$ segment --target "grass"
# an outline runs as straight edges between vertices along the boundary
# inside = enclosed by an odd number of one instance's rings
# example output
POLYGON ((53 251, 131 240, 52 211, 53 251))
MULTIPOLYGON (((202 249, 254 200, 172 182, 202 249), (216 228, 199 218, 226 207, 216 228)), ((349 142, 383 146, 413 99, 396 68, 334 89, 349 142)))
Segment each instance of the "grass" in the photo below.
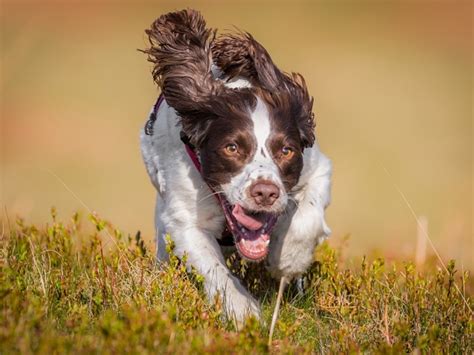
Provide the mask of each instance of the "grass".
POLYGON ((221 353, 265 353, 269 351, 289 353, 331 352, 427 352, 472 353, 474 349, 472 307, 474 302, 472 295, 473 283, 468 273, 456 271, 454 262, 449 263, 447 272, 432 265, 420 272, 410 263, 394 263, 387 266, 381 258, 367 259, 348 267, 351 262, 340 258, 338 251, 324 245, 317 250, 317 261, 305 278, 307 286, 303 296, 292 286, 286 291, 272 349, 267 348, 268 325, 276 296, 276 282, 271 280, 258 265, 247 265, 234 254, 227 260, 230 267, 244 278, 249 288, 263 301, 264 324, 251 319, 239 333, 223 320, 219 300, 213 306, 207 303, 202 291, 202 277, 193 273, 187 273, 183 265, 175 256, 168 265, 156 265, 151 248, 145 245, 139 233, 135 236, 126 236, 107 222, 94 215, 85 221, 76 214, 67 222, 59 221, 53 209, 52 221, 41 227, 30 225, 21 219, 6 222, 1 241, 1 286, 0 353, 176 353, 212 352, 221 353))

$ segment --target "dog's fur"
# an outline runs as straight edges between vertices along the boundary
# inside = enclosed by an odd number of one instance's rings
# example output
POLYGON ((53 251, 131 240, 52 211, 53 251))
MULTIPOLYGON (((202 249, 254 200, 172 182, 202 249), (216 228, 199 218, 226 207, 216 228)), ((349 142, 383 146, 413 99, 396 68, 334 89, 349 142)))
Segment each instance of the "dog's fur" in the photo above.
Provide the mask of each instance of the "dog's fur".
POLYGON ((238 212, 224 211, 213 195, 220 193, 230 206, 241 206, 243 216, 262 215, 266 225, 257 231, 244 229, 248 233, 259 237, 246 237, 233 230, 238 246, 263 237, 271 216, 279 216, 271 235, 268 250, 261 245, 251 246, 243 256, 248 257, 254 250, 263 251, 267 268, 274 277, 297 278, 311 265, 315 246, 331 233, 324 220, 324 211, 330 200, 331 162, 320 151, 315 141, 312 102, 303 79, 299 74, 285 74, 275 66, 267 52, 250 34, 240 33, 216 37, 216 31, 207 28, 204 20, 198 12, 189 9, 160 16, 146 32, 150 41, 150 48, 145 50, 150 61, 154 63, 153 77, 161 89, 165 99, 156 113, 152 135, 141 132, 141 148, 147 170, 157 191, 155 219, 159 260, 166 261, 165 235, 169 233, 175 245, 175 253, 179 256, 187 255, 187 263, 204 276, 206 292, 212 301, 218 293, 222 297, 226 314, 239 322, 247 315, 260 316, 258 303, 228 270, 218 241, 226 224, 226 217, 233 219, 238 212), (182 131, 198 152, 202 169, 201 174, 195 167, 180 138, 182 131), (269 186, 274 193, 260 192, 269 186))

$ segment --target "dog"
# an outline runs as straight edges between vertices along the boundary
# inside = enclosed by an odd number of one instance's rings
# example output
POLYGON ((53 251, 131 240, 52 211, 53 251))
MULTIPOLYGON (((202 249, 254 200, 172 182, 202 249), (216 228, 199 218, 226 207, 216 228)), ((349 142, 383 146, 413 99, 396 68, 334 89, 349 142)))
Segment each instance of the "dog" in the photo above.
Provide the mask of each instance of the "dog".
POLYGON ((315 139, 315 120, 312 111, 313 101, 301 74, 287 74, 278 69, 263 46, 248 33, 240 32, 217 36, 215 30, 208 28, 200 12, 188 9, 161 15, 146 32, 150 45, 144 52, 153 64, 153 77, 162 93, 151 111, 140 137, 142 154, 148 174, 157 191, 155 218, 158 261, 169 261, 166 249, 166 235, 170 236, 174 244, 174 253, 179 257, 186 255, 186 266, 195 268, 204 278, 204 288, 210 300, 221 297, 226 316, 241 324, 247 316, 260 317, 260 307, 257 301, 242 285, 226 266, 222 245, 232 245, 245 260, 264 263, 272 277, 294 279, 302 275, 313 262, 315 247, 330 234, 324 214, 330 200, 332 163, 320 150, 315 139))

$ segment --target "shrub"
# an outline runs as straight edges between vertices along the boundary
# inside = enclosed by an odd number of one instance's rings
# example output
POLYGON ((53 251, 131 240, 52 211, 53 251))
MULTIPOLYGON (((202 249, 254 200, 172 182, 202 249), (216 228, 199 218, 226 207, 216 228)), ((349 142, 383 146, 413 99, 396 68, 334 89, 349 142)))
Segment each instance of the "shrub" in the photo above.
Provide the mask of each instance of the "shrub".
MULTIPOLYGON (((3 353, 23 352, 126 353, 176 353, 214 352, 221 353, 264 353, 269 351, 266 345, 267 328, 275 300, 276 282, 268 277, 261 265, 247 264, 234 254, 228 258, 228 265, 244 279, 251 291, 261 299, 264 312, 264 323, 249 320, 243 330, 237 332, 223 319, 219 300, 213 305, 208 304, 202 291, 202 277, 194 273, 187 273, 183 262, 171 254, 170 265, 156 265, 153 250, 148 249, 139 232, 134 237, 126 236, 107 222, 92 214, 86 223, 76 214, 66 223, 59 221, 53 209, 51 222, 40 228, 18 219, 14 225, 6 222, 7 230, 2 234, 0 295, 1 299, 0 344, 3 353)), ((341 352, 364 351, 390 352, 407 351, 473 353, 472 297, 468 294, 473 285, 467 272, 460 275, 451 261, 447 272, 434 267, 419 274, 411 263, 386 265, 382 259, 363 260, 360 266, 345 270, 337 265, 341 262, 335 250, 324 244, 317 252, 317 262, 305 277, 306 291, 301 295, 293 285, 287 289, 278 323, 272 350, 284 352, 341 352)))

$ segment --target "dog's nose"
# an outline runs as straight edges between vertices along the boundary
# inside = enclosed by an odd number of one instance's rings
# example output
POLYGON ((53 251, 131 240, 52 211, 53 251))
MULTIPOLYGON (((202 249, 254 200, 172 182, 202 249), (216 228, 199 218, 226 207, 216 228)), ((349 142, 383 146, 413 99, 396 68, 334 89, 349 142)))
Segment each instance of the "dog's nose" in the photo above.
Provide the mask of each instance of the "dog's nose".
POLYGON ((279 188, 274 184, 268 181, 261 181, 253 184, 250 188, 250 194, 253 199, 257 205, 262 206, 271 206, 278 198, 280 194, 279 188))

